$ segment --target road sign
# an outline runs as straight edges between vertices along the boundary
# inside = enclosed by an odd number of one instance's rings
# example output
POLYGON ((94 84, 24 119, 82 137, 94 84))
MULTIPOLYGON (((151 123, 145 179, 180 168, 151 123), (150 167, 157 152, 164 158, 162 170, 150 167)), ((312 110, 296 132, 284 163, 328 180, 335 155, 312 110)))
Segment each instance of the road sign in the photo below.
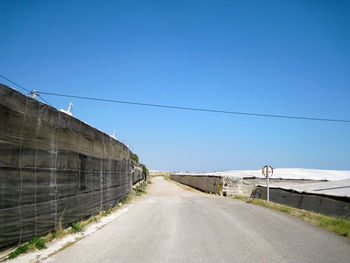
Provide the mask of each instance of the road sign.
POLYGON ((269 177, 273 175, 273 168, 271 166, 265 165, 262 169, 262 174, 266 177, 267 181, 267 202, 269 202, 269 177))
POLYGON ((265 165, 262 169, 262 173, 266 178, 267 173, 266 172, 267 170, 270 178, 273 174, 273 168, 271 166, 265 165))

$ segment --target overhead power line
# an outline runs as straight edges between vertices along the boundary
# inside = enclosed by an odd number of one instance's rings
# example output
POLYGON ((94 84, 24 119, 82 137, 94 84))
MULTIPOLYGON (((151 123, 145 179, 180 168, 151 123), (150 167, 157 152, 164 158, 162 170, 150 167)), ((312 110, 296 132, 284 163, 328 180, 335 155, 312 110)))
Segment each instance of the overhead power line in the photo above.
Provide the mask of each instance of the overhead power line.
POLYGON ((43 101, 47 104, 51 106, 52 108, 53 106, 39 94, 38 95, 41 99, 43 101))
MULTIPOLYGON (((28 92, 26 95, 32 94, 34 92, 29 90, 30 89, 27 89, 13 81, 4 76, 0 74, 0 78, 1 77, 9 82, 22 89, 28 92)), ((41 96, 38 93, 38 97, 40 97, 42 101, 43 101, 47 104, 51 106, 53 106, 50 103, 41 96)))
POLYGON ((12 81, 6 77, 0 74, 0 78, 1 77, 11 83, 24 90, 30 93, 31 91, 16 83, 12 81))
MULTIPOLYGON (((341 119, 319 118, 314 117, 294 116, 284 115, 268 114, 258 113, 244 112, 230 111, 211 109, 178 106, 170 105, 145 103, 128 101, 108 99, 91 97, 63 94, 46 92, 40 91, 36 91, 37 95, 46 103, 51 106, 51 104, 46 101, 40 94, 56 96, 73 98, 89 100, 114 103, 134 105, 143 106, 163 108, 182 110, 196 111, 205 112, 219 113, 237 115, 255 116, 262 117, 278 118, 303 120, 314 121, 341 122, 344 123, 350 123, 350 120, 341 119)), ((11 80, 0 74, 0 78, 1 77, 31 94, 33 92, 29 90, 11 80)))
POLYGON ((163 108, 182 110, 198 111, 203 112, 207 112, 220 113, 238 115, 254 116, 263 117, 279 118, 290 119, 306 120, 313 121, 320 121, 335 122, 350 123, 350 120, 340 119, 318 118, 314 117, 292 116, 284 115, 268 114, 258 113, 244 112, 230 111, 211 109, 202 108, 186 107, 169 105, 145 103, 128 101, 101 98, 89 97, 73 95, 54 93, 39 91, 37 93, 48 95, 73 98, 89 100, 114 103, 134 105, 143 106, 163 108))

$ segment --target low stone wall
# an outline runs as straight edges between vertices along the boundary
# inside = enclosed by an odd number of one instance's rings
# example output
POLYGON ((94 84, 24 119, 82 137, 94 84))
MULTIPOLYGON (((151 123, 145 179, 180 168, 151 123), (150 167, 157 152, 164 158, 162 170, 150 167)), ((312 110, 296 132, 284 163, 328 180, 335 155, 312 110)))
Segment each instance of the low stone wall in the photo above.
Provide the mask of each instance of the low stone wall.
POLYGON ((222 192, 223 185, 223 181, 221 177, 209 176, 193 176, 185 175, 171 174, 169 178, 177 182, 187 185, 205 192, 217 194, 221 194, 222 192))
MULTIPOLYGON (((327 215, 347 218, 350 219, 350 198, 344 197, 337 197, 304 193, 294 192, 290 190, 286 190, 278 188, 270 188, 270 201, 278 203, 287 205, 293 207, 327 215)), ((255 197, 266 200, 266 196, 267 192, 266 187, 262 186, 258 186, 256 190, 255 197)))

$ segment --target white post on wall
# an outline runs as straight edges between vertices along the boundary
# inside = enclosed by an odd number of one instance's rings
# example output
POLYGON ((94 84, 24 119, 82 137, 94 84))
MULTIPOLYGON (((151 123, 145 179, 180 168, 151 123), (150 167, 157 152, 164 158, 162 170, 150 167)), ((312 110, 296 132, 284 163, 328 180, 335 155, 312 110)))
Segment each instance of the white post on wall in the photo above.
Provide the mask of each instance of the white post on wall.
POLYGON ((74 105, 72 104, 74 103, 70 102, 68 110, 68 113, 71 113, 71 107, 74 105))

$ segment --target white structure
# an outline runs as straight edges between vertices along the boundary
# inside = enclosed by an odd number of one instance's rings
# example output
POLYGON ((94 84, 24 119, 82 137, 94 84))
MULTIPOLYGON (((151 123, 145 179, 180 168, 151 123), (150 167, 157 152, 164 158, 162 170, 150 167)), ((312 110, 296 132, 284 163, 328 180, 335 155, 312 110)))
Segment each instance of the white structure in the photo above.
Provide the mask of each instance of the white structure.
POLYGON ((65 113, 71 116, 73 116, 71 112, 71 108, 73 105, 73 104, 71 101, 68 108, 68 110, 65 110, 61 109, 60 111, 65 113))

